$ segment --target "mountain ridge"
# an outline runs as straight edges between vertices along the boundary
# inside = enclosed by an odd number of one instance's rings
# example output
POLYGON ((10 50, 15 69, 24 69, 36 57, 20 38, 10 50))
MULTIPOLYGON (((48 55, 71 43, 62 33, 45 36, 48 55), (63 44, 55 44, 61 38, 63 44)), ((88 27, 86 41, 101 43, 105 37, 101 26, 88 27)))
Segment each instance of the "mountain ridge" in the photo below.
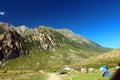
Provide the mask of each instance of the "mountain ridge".
MULTIPOLYGON (((15 27, 10 24, 6 23, 0 23, 0 36, 5 34, 6 31, 10 31, 11 33, 15 31, 14 37, 17 34, 19 34, 23 40, 20 44, 18 44, 19 38, 15 39, 14 39, 15 37, 11 38, 6 40, 7 39, 4 39, 0 38, 0 43, 1 41, 0 47, 3 47, 4 42, 7 42, 7 46, 9 46, 8 44, 9 41, 13 41, 10 46, 13 45, 16 47, 10 49, 14 51, 14 48, 18 47, 15 45, 17 44, 20 48, 17 53, 17 54, 21 54, 21 51, 23 55, 21 56, 13 57, 17 59, 8 60, 9 64, 7 62, 5 66, 9 66, 10 69, 14 69, 12 68, 18 69, 22 69, 20 68, 26 69, 30 69, 29 65, 33 65, 31 67, 31 68, 36 69, 41 67, 41 69, 49 67, 50 68, 56 68, 61 66, 64 65, 76 64, 78 62, 91 56, 100 54, 101 53, 106 52, 110 50, 112 50, 111 49, 100 46, 91 42, 89 45, 87 42, 89 42, 89 40, 87 40, 83 37, 82 38, 83 43, 81 44, 78 42, 74 40, 71 40, 71 38, 66 37, 65 34, 59 32, 58 30, 44 26, 39 26, 33 29, 31 29, 23 25, 18 27, 15 27), (33 63, 38 63, 40 64, 39 66, 35 66, 36 64, 33 63), (90 45, 91 44, 95 45, 95 47, 94 47, 90 45), (19 64, 15 64, 15 62, 19 62, 19 64), (31 57, 27 57, 26 55, 27 54, 31 57), (27 67, 26 66, 25 68, 26 62, 28 66, 27 67), (50 64, 54 62, 54 64, 52 65, 50 64), (84 42, 85 39, 87 41, 85 42, 84 42), (31 62, 29 61, 34 60, 31 62), (15 44, 15 41, 17 43, 15 44), (97 45, 99 47, 96 47, 97 45), (76 63, 74 63, 75 60, 76 63), (21 44, 21 48, 20 46, 21 44), (29 55, 28 53, 29 51, 29 55), (98 50, 99 49, 101 50, 98 50)), ((6 53, 1 50, 1 52, 0 54, 9 54, 7 53, 6 53)), ((10 56, 13 56, 17 52, 10 54, 10 56)), ((74 34, 73 37, 76 36, 73 32, 72 34, 74 34)), ((0 55, 0 56, 4 56, 5 55, 0 55)), ((6 49, 7 51, 9 50, 7 49, 6 49)), ((78 34, 77 36, 79 36, 78 34)))
MULTIPOLYGON (((104 50, 105 48, 106 47, 103 47, 100 45, 84 37, 79 34, 76 34, 70 30, 66 28, 64 29, 56 29, 56 30, 65 36, 72 41, 74 41, 80 43, 80 44, 89 48, 93 48, 92 49, 94 48, 94 50, 99 51, 102 49, 104 53, 104 51, 106 52, 106 50, 104 50), (100 49, 97 49, 98 48, 100 49)), ((106 49, 107 49, 108 48, 106 48, 106 49)))

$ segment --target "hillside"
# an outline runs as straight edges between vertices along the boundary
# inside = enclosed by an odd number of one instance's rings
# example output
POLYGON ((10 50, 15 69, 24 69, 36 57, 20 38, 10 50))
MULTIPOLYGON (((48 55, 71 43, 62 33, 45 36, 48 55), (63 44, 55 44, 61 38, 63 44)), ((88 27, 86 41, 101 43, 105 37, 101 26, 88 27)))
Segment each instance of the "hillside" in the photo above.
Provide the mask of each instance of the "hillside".
POLYGON ((110 66, 116 66, 118 62, 119 64, 120 60, 119 58, 120 56, 120 49, 116 49, 111 51, 110 51, 103 54, 101 54, 94 56, 90 57, 87 59, 86 60, 83 64, 84 65, 91 66, 95 66, 96 67, 104 64, 110 66))
MULTIPOLYGON (((81 37, 78 35, 74 35, 76 34, 72 33, 74 38, 68 37, 64 34, 60 32, 55 30, 55 29, 43 26, 39 26, 34 29, 31 29, 23 25, 21 26, 15 27, 12 25, 8 23, 4 23, 2 21, 0 24, 0 58, 3 63, 1 69, 6 67, 10 69, 50 69, 58 68, 63 65, 73 65, 78 63, 85 59, 91 57, 89 56, 97 55, 106 51, 108 51, 112 49, 102 47, 99 45, 83 37, 81 37), (74 36, 78 36, 78 37, 77 40, 73 40, 77 37, 74 36), (7 48, 3 48, 6 44, 7 48), (99 49, 101 50, 98 50, 99 49)), ((69 29, 68 31, 70 31, 69 29)))
POLYGON ((87 47, 98 52, 102 52, 101 53, 111 50, 112 49, 103 47, 96 43, 78 34, 76 34, 70 30, 65 28, 66 29, 56 29, 56 31, 60 32, 62 34, 69 39, 69 40, 74 41, 78 43, 83 46, 87 47))

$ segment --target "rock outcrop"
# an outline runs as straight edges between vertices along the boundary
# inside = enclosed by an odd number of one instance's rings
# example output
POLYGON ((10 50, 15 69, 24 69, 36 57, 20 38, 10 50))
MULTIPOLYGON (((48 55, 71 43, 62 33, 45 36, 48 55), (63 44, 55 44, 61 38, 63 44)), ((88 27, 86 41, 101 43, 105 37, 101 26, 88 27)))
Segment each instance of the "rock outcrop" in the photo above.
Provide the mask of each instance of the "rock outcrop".
POLYGON ((4 59, 8 59, 6 60, 11 59, 21 56, 19 55, 23 55, 28 54, 26 50, 25 51, 22 45, 24 44, 24 38, 15 31, 7 30, 9 31, 6 31, 2 34, 0 36, 0 60, 4 59))
POLYGON ((29 54, 29 50, 34 49, 42 50, 46 51, 50 51, 51 50, 56 46, 63 46, 66 41, 68 41, 68 39, 66 38, 61 34, 52 29, 44 27, 45 26, 40 26, 34 29, 30 29, 23 25, 24 26, 21 26, 15 27, 8 23, 0 22, 0 60, 12 59, 20 56, 23 55, 29 54))

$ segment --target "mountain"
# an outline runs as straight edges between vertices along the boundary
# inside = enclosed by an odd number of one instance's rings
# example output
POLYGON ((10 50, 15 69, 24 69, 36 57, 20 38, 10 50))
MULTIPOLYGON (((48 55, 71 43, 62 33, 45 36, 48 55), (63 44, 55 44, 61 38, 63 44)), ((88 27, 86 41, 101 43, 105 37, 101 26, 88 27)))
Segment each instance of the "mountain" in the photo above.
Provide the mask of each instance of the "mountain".
POLYGON ((0 34, 4 33, 6 31, 10 30, 14 30, 14 26, 8 23, 2 22, 0 22, 0 34))
MULTIPOLYGON (((90 44, 94 45, 92 42, 84 37, 83 37, 78 34, 76 34, 70 30, 66 28, 64 29, 56 29, 57 31, 64 35, 69 39, 72 41, 76 41, 81 44, 90 44)), ((97 44, 96 43, 96 45, 97 45, 97 44)))
POLYGON ((69 40, 74 41, 78 43, 83 46, 87 47, 98 52, 105 52, 110 50, 110 48, 107 48, 103 47, 96 43, 78 34, 76 34, 70 30, 66 28, 64 29, 55 29, 62 34, 69 39, 69 40))
POLYGON ((74 34, 74 33, 67 29, 68 30, 58 30, 51 28, 43 26, 39 26, 33 29, 31 29, 23 25, 21 26, 15 27, 12 25, 8 23, 6 23, 0 22, 0 60, 5 64, 2 68, 6 67, 10 69, 51 69, 58 68, 63 65, 73 65, 78 63, 91 56, 100 54, 101 53, 108 51, 112 49, 102 47, 99 45, 79 35, 74 34), (70 32, 69 33, 69 34, 66 33, 70 32), (65 32, 60 32, 63 31, 65 32))
POLYGON ((120 54, 120 49, 119 48, 114 50, 101 54, 90 57, 87 59, 86 60, 83 64, 83 65, 92 66, 100 66, 105 64, 106 65, 111 66, 109 67, 115 66, 120 62, 120 58, 119 60, 120 54), (87 63, 87 64, 86 65, 86 63, 87 63))

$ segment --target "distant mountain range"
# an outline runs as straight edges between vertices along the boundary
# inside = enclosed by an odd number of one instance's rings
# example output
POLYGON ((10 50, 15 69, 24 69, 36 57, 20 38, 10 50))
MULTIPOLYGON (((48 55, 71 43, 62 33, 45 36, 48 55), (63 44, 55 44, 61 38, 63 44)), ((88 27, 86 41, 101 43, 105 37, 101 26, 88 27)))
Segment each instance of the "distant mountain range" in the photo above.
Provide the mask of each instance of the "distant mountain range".
POLYGON ((2 22, 0 22, 0 60, 5 64, 2 68, 6 67, 6 66, 10 69, 42 69, 49 68, 54 69, 52 68, 57 68, 63 65, 72 65, 77 63, 83 60, 92 56, 101 54, 105 52, 111 51, 113 49, 103 47, 96 43, 78 34, 73 33, 71 30, 67 29, 55 29, 48 27, 43 26, 39 26, 33 29, 27 27, 23 25, 22 26, 18 26, 16 27, 8 23, 2 22))

